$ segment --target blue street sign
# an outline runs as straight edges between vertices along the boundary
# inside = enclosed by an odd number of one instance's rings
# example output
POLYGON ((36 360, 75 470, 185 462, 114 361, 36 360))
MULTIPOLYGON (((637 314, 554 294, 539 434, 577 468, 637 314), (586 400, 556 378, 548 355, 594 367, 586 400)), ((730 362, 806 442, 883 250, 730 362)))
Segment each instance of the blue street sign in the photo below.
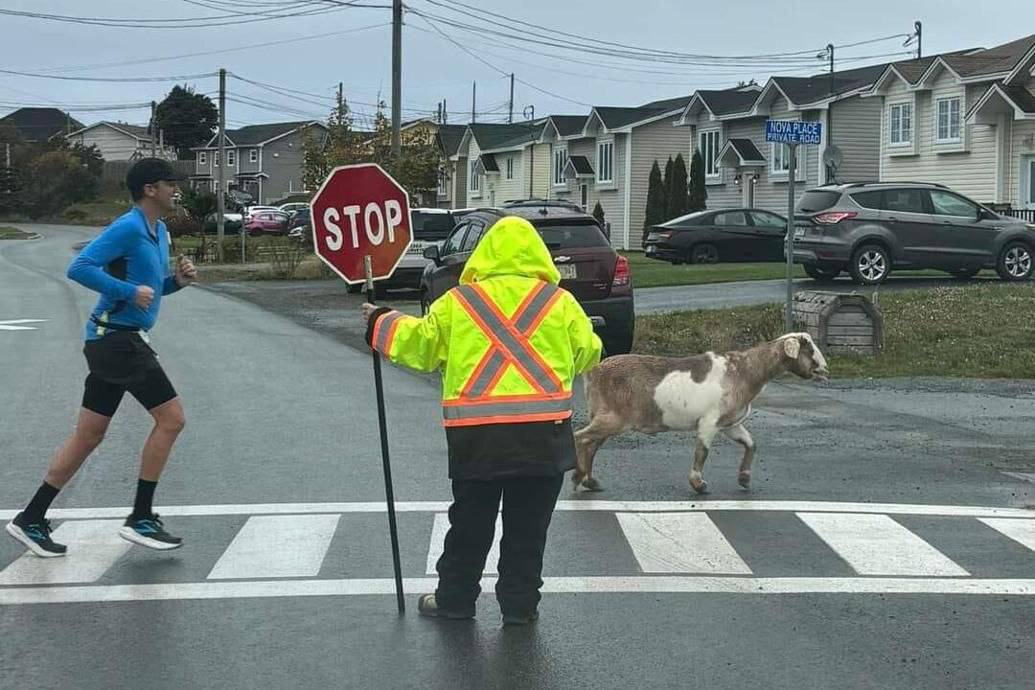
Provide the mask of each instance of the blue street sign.
POLYGON ((796 121, 766 120, 766 142, 790 144, 820 145, 822 136, 822 124, 818 122, 796 121))

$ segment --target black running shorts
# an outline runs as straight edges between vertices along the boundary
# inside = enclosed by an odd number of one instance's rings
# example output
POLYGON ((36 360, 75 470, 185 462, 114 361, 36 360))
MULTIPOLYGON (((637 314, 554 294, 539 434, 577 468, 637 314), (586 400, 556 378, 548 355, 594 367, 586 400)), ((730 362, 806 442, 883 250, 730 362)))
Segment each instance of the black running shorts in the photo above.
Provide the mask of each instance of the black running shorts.
POLYGON ((84 350, 90 372, 86 379, 82 407, 111 418, 115 413, 124 395, 127 391, 148 411, 177 397, 177 393, 157 360, 157 355, 136 331, 113 331, 98 339, 87 341, 84 350))

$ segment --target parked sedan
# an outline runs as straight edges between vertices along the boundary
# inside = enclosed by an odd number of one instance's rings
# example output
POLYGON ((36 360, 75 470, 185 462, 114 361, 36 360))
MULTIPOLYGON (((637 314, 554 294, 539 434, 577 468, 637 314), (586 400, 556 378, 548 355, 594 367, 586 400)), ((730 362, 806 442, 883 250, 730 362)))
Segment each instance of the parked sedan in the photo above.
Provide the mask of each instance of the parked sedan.
POLYGON ((245 229, 248 234, 252 236, 270 235, 274 234, 278 235, 287 233, 288 228, 289 218, 289 214, 279 211, 262 211, 252 215, 244 224, 245 229))
POLYGON ((786 219, 775 213, 758 209, 723 209, 696 212, 653 227, 648 234, 645 249, 647 257, 678 264, 692 263, 783 261, 783 247, 787 224, 786 219))
POLYGON ((289 214, 289 220, 288 229, 290 230, 300 226, 308 225, 310 220, 310 208, 306 206, 293 212, 289 211, 285 211, 289 214))

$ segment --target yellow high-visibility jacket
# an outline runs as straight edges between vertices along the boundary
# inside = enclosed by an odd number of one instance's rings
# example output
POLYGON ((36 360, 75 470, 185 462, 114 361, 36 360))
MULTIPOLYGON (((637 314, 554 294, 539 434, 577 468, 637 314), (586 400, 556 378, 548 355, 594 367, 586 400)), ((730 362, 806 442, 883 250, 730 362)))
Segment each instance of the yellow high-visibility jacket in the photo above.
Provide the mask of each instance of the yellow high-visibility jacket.
POLYGON ((575 377, 599 363, 602 345, 582 307, 571 294, 557 286, 561 277, 539 233, 527 220, 511 216, 502 218, 483 236, 465 267, 458 285, 433 303, 424 319, 389 310, 375 312, 369 332, 370 344, 392 362, 421 372, 443 370, 443 425, 450 427, 566 420, 572 416, 572 384, 575 377))

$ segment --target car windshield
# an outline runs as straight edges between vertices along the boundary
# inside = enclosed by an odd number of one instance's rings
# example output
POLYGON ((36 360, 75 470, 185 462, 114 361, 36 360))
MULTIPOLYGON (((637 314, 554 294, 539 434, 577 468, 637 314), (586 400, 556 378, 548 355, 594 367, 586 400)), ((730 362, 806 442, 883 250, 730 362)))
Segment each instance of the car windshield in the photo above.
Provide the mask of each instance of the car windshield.
POLYGON ((448 213, 431 213, 415 211, 411 213, 411 218, 414 240, 436 241, 445 239, 454 226, 453 216, 448 213))
POLYGON ((841 192, 821 190, 810 190, 805 192, 799 201, 796 207, 796 211, 806 213, 817 213, 830 208, 836 204, 840 198, 841 192))
POLYGON ((583 222, 569 220, 557 223, 542 224, 537 222, 536 226, 548 248, 552 250, 575 248, 596 247, 610 247, 609 243, 596 223, 590 220, 583 222))

